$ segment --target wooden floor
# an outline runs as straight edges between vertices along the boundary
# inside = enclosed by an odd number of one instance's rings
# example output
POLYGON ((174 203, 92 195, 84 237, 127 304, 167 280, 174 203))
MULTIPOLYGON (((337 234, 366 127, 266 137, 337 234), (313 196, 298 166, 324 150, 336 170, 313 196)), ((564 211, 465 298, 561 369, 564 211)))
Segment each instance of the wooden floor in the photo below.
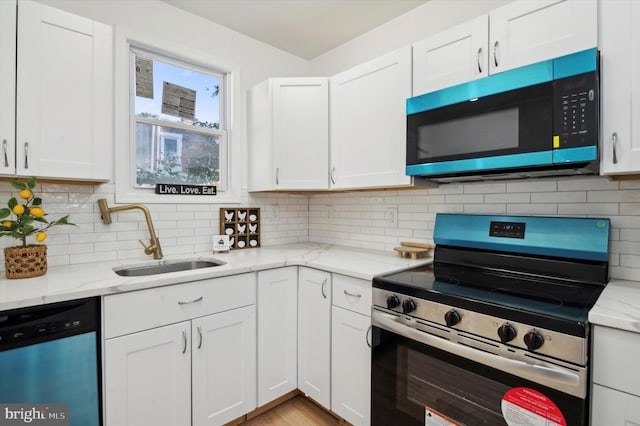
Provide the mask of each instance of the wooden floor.
POLYGON ((302 395, 298 395, 283 403, 255 417, 242 425, 259 426, 326 426, 337 425, 341 424, 339 420, 302 395))

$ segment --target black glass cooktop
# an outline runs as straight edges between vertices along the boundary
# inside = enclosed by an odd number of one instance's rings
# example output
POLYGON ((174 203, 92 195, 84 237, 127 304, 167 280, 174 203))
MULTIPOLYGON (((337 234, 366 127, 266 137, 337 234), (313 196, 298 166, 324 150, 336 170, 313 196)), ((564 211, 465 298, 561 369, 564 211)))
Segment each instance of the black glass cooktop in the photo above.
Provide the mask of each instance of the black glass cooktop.
POLYGON ((458 279, 447 279, 435 278, 433 267, 429 265, 373 279, 373 288, 380 288, 410 297, 428 300, 513 321, 521 322, 548 329, 584 337, 588 313, 602 291, 603 286, 572 282, 565 280, 544 280, 539 277, 530 277, 526 275, 516 277, 504 271, 481 271, 482 281, 463 282, 458 279))

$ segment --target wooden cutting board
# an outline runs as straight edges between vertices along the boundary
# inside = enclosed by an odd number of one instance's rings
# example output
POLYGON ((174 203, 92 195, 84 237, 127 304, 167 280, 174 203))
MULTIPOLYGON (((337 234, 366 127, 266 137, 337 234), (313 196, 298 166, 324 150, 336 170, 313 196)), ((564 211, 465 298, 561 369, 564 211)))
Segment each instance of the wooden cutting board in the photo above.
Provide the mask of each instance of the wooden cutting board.
POLYGON ((408 256, 413 260, 417 259, 421 256, 426 253, 431 249, 435 248, 435 245, 430 243, 404 242, 401 242, 401 247, 395 247, 394 249, 400 257, 404 257, 408 256))

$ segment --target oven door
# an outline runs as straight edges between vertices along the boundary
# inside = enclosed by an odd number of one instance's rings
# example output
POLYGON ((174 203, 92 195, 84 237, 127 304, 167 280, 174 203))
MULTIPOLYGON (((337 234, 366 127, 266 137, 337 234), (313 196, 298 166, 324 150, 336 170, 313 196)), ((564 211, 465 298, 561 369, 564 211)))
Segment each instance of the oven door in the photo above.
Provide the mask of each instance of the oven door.
POLYGON ((471 425, 475 426, 568 425, 587 425, 587 395, 575 396, 550 386, 574 388, 574 393, 586 393, 586 369, 574 373, 561 367, 556 371, 546 366, 534 366, 518 360, 511 360, 442 338, 402 324, 407 318, 374 309, 372 317, 373 326, 372 351, 372 425, 425 425, 432 426, 471 425))

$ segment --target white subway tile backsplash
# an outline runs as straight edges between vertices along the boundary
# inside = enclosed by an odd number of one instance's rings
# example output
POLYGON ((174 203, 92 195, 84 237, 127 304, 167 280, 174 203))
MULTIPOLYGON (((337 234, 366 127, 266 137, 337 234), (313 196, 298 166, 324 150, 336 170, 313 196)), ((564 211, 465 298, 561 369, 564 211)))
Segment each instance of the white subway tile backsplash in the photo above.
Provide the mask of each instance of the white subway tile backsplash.
POLYGON ((507 192, 551 192, 557 190, 557 183, 555 179, 527 179, 529 180, 513 181, 507 183, 507 192))

